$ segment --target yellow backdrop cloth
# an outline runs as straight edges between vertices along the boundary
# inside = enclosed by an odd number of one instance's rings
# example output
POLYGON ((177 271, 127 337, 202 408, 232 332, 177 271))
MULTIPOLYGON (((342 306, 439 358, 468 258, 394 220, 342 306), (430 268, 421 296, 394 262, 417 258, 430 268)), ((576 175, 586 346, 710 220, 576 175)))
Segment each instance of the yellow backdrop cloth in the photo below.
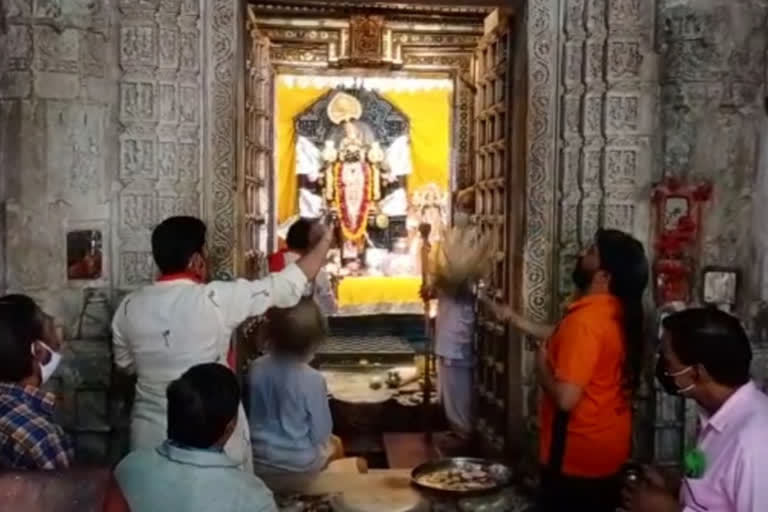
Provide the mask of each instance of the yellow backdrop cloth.
MULTIPOLYGON (((410 120, 410 135, 413 172, 408 178, 408 193, 430 183, 436 183, 442 191, 447 191, 450 185, 450 140, 452 91, 442 88, 429 90, 399 91, 382 92, 382 96, 405 114, 410 120)), ((276 178, 278 206, 277 211, 278 223, 282 223, 298 212, 298 186, 295 172, 296 164, 296 146, 295 118, 330 89, 319 87, 296 87, 279 80, 276 84, 276 122, 277 174, 276 178)))
POLYGON ((421 277, 374 277, 364 276, 362 277, 348 277, 341 280, 338 286, 338 306, 342 308, 352 306, 361 306, 381 304, 413 304, 422 302, 420 295, 421 277))

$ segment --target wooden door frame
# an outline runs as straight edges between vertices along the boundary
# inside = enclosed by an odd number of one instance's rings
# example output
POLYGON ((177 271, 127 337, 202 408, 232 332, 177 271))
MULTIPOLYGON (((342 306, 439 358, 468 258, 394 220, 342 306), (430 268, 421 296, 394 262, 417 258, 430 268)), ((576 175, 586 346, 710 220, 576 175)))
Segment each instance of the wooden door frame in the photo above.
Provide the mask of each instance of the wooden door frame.
MULTIPOLYGON (((520 293, 516 295, 520 311, 535 320, 550 321, 555 309, 557 285, 556 256, 557 224, 556 185, 559 154, 557 150, 560 82, 562 77, 560 38, 562 0, 527 0, 520 11, 525 29, 527 81, 525 146, 525 198, 523 207, 525 228, 521 234, 520 249, 515 265, 522 266, 519 277, 520 293)), ((201 14, 203 39, 201 43, 204 104, 202 128, 204 181, 203 193, 205 218, 209 227, 209 246, 213 264, 218 276, 234 275, 234 255, 237 245, 235 199, 235 183, 238 166, 236 146, 238 139, 238 117, 244 106, 238 83, 244 68, 243 41, 245 0, 211 0, 204 3, 201 14)))
MULTIPOLYGON (((526 99, 528 95, 528 83, 525 23, 521 16, 516 16, 512 21, 510 49, 510 66, 512 78, 509 82, 507 92, 512 99, 512 110, 507 129, 510 142, 507 157, 508 175, 506 201, 506 209, 509 218, 516 219, 507 226, 509 269, 507 286, 509 290, 510 305, 516 312, 524 309, 523 283, 524 269, 527 186, 526 181, 527 167, 526 140, 527 142, 528 105, 526 99), (510 292, 517 289, 517 293, 510 292)), ((507 388, 507 432, 508 440, 507 453, 511 460, 516 460, 524 453, 527 434, 525 420, 527 411, 525 406, 523 365, 526 352, 525 339, 520 331, 509 328, 508 333, 507 388)))

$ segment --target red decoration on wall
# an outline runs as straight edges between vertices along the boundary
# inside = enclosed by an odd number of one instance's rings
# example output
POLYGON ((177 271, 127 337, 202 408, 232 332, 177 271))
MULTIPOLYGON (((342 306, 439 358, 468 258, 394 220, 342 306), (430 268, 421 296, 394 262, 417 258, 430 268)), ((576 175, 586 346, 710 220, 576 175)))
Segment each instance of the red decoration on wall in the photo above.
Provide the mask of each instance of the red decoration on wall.
POLYGON ((654 188, 651 198, 656 212, 657 225, 656 232, 656 259, 654 265, 655 286, 657 302, 660 306, 673 301, 690 302, 692 278, 696 264, 700 232, 700 216, 702 204, 710 200, 712 193, 712 186, 708 183, 694 185, 686 184, 675 178, 669 178, 654 188))

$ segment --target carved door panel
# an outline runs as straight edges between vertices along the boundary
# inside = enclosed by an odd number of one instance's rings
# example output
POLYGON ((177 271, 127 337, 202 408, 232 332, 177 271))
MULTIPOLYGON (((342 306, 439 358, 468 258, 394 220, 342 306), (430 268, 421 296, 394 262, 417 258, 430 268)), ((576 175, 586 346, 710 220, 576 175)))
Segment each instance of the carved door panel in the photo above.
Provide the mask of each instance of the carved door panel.
POLYGON ((256 27, 255 20, 249 12, 248 27, 245 46, 246 58, 244 78, 245 106, 243 117, 244 146, 242 171, 239 182, 239 224, 241 245, 240 250, 240 273, 248 278, 258 277, 266 273, 266 256, 273 243, 273 190, 274 172, 273 150, 274 142, 274 70, 270 61, 270 42, 256 27))
MULTIPOLYGON (((521 93, 514 90, 517 85, 513 79, 513 43, 512 20, 501 24, 481 41, 475 56, 475 82, 476 90, 473 137, 475 208, 476 220, 483 231, 491 233, 496 243, 494 264, 486 285, 486 292, 500 303, 515 304, 512 290, 519 281, 515 276, 518 266, 512 253, 520 251, 517 226, 522 220, 516 209, 520 202, 517 194, 524 188, 518 177, 524 166, 524 159, 511 157, 514 142, 513 129, 522 124, 513 120, 521 115, 513 109, 513 96, 517 103, 526 104, 518 99, 521 93)), ((500 458, 517 452, 521 430, 520 350, 519 337, 482 307, 478 306, 478 320, 475 339, 477 359, 475 379, 477 427, 482 444, 489 453, 500 458)))

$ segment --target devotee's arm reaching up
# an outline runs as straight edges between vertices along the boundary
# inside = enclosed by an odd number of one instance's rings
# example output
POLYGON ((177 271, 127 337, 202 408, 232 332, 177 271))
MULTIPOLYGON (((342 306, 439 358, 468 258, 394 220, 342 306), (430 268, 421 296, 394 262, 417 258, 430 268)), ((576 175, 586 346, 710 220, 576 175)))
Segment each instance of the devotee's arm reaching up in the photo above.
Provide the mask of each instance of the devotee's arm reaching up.
POLYGON ((328 227, 324 227, 324 232, 314 247, 298 260, 296 264, 302 271, 308 280, 314 279, 320 270, 326 264, 327 254, 333 241, 334 234, 334 230, 328 227))
POLYGON ((481 295, 480 300, 485 306, 489 308, 498 319, 510 323, 527 335, 539 340, 545 340, 551 337, 555 330, 555 326, 551 325, 537 323, 529 320, 517 313, 509 306, 497 304, 494 300, 485 296, 481 295))
POLYGON ((212 282, 207 285, 209 289, 206 296, 222 317, 227 328, 233 329, 248 318, 262 314, 271 307, 285 308, 294 306, 298 303, 305 289, 309 279, 313 279, 324 263, 333 238, 333 231, 325 230, 317 244, 304 256, 295 263, 287 266, 282 271, 270 274, 263 279, 251 281, 242 279, 230 282, 212 282))

